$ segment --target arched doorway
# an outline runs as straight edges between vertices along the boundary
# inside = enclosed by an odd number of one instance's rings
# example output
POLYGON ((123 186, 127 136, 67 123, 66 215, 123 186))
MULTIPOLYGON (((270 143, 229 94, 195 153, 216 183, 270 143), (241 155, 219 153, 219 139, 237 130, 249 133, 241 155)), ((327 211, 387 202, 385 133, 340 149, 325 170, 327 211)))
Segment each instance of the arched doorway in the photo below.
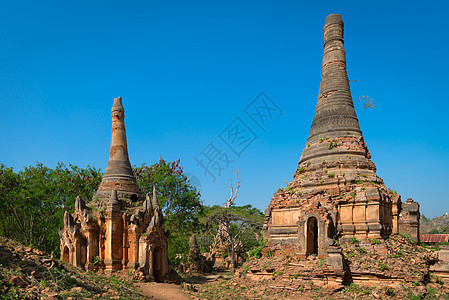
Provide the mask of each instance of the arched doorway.
POLYGON ((68 263, 70 262, 69 259, 70 256, 69 249, 66 245, 65 247, 64 245, 62 258, 63 262, 68 263))
POLYGON ((80 241, 80 247, 79 251, 80 259, 79 264, 80 262, 80 267, 84 268, 87 261, 87 241, 85 238, 81 238, 80 241))
POLYGON ((314 217, 310 217, 307 222, 307 247, 306 245, 307 253, 305 254, 318 254, 318 223, 316 218, 314 217))
POLYGON ((154 280, 157 282, 163 282, 163 261, 162 256, 163 258, 161 247, 157 246, 154 249, 152 259, 154 280))

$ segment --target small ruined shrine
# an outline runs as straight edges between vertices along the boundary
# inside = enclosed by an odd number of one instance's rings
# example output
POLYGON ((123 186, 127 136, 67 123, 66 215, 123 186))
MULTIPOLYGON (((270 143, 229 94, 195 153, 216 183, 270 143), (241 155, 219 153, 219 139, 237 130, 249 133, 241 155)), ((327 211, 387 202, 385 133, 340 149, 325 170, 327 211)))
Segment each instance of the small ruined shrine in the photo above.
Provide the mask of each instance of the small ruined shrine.
POLYGON ((109 272, 125 269, 140 270, 145 274, 152 276, 155 281, 162 281, 169 270, 168 263, 168 235, 164 229, 164 218, 153 188, 153 196, 148 195, 144 198, 138 186, 129 161, 122 98, 115 98, 112 110, 112 123, 110 152, 108 164, 100 185, 92 200, 87 204, 78 196, 75 202, 75 211, 71 215, 67 209, 64 216, 64 227, 60 232, 61 260, 81 268, 90 269, 99 269, 109 272))
POLYGON ((346 69, 346 58, 343 37, 344 24, 340 14, 332 14, 327 17, 324 27, 324 52, 322 64, 321 80, 316 109, 309 136, 292 180, 285 189, 279 189, 272 199, 266 211, 264 226, 264 237, 272 244, 294 245, 297 255, 304 256, 311 254, 326 256, 335 250, 334 240, 355 238, 385 238, 392 234, 408 234, 417 242, 419 238, 419 204, 410 199, 402 203, 399 194, 386 188, 382 180, 376 173, 376 167, 366 146, 354 107, 346 69))

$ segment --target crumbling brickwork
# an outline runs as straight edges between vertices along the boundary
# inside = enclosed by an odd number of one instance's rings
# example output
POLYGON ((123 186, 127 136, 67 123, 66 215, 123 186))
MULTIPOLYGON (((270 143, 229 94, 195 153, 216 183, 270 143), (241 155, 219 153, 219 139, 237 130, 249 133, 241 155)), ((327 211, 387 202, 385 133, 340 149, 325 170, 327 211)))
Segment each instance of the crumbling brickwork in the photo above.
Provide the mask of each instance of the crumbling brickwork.
POLYGON ((320 86, 315 114, 308 139, 291 182, 283 189, 279 189, 266 210, 264 229, 264 236, 271 243, 294 244, 298 255, 316 254, 321 257, 335 252, 334 245, 335 239, 366 238, 385 238, 392 234, 405 233, 410 234, 417 242, 419 238, 419 205, 414 201, 402 203, 399 195, 385 187, 383 181, 376 173, 376 166, 371 160, 371 155, 364 141, 352 100, 346 68, 346 58, 343 39, 344 25, 340 15, 328 15, 324 27, 324 51, 320 86))
POLYGON ((138 186, 129 161, 128 154, 124 121, 124 111, 121 98, 115 98, 112 110, 111 146, 109 159, 105 174, 95 196, 87 205, 80 197, 76 198, 74 214, 70 214, 67 209, 64 216, 64 228, 59 232, 61 240, 61 260, 81 268, 90 269, 102 269, 108 272, 112 272, 124 269, 140 270, 143 274, 152 276, 156 281, 163 281, 165 275, 169 273, 168 258, 168 234, 164 229, 164 219, 154 189, 152 198, 147 194, 145 201, 138 186))
POLYGON ((419 225, 420 215, 419 208, 419 204, 411 199, 413 198, 408 198, 406 202, 402 203, 402 207, 401 211, 399 215, 399 223, 398 221, 399 232, 403 234, 407 234, 411 236, 415 241, 419 241, 419 225))

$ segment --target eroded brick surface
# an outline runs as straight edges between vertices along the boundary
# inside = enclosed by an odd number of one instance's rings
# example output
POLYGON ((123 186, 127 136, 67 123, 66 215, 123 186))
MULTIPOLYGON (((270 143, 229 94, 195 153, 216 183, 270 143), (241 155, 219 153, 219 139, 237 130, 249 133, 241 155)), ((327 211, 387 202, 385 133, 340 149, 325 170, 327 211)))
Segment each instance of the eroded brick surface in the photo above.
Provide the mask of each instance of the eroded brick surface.
POLYGON ((346 57, 343 42, 343 22, 340 15, 331 15, 327 18, 324 28, 324 50, 320 89, 315 114, 307 141, 292 180, 285 188, 280 188, 275 194, 266 210, 264 234, 271 246, 278 244, 294 244, 296 254, 304 257, 310 254, 326 256, 337 240, 348 240, 353 237, 362 238, 386 238, 393 234, 403 233, 408 234, 417 241, 419 237, 419 204, 411 199, 403 203, 400 196, 395 192, 386 188, 382 180, 376 173, 376 166, 371 160, 371 156, 361 132, 351 96, 346 68, 346 57))
POLYGON ((73 214, 66 211, 64 217, 64 228, 59 232, 61 239, 61 260, 81 268, 90 269, 102 269, 109 273, 127 268, 140 271, 142 275, 150 275, 156 281, 164 281, 169 271, 168 260, 168 236, 164 229, 164 218, 154 190, 152 199, 148 194, 144 200, 129 162, 124 121, 124 111, 121 98, 115 98, 112 110, 111 146, 109 159, 105 174, 96 194, 88 204, 78 197, 75 203, 75 210, 73 214))

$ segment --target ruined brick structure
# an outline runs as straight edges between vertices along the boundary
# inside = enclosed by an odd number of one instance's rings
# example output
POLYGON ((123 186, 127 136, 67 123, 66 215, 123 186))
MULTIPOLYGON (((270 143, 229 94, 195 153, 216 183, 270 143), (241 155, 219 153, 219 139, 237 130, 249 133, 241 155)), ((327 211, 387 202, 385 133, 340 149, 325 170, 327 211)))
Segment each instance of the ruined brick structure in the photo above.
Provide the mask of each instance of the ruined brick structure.
POLYGON ((385 238, 392 234, 405 233, 410 234, 417 242, 419 238, 419 204, 410 199, 403 203, 397 193, 387 189, 382 180, 376 173, 376 168, 363 138, 352 100, 346 68, 346 59, 343 38, 343 22, 340 14, 334 14, 327 17, 324 27, 324 51, 320 86, 315 113, 308 138, 292 182, 284 189, 279 189, 272 199, 266 211, 264 230, 265 237, 270 243, 294 244, 298 255, 316 254, 320 256, 328 256, 335 252, 334 239, 349 239, 354 236, 358 238, 385 238))
POLYGON ((156 281, 162 281, 169 269, 168 262, 168 235, 164 230, 164 219, 154 189, 152 197, 148 195, 144 198, 138 186, 129 161, 124 120, 124 111, 121 98, 115 98, 112 110, 112 122, 110 156, 104 177, 94 197, 87 205, 79 196, 76 200, 73 215, 67 209, 64 216, 64 227, 59 233, 61 240, 61 260, 81 268, 90 269, 100 269, 110 272, 124 269, 141 270, 144 274, 152 276, 156 281))

